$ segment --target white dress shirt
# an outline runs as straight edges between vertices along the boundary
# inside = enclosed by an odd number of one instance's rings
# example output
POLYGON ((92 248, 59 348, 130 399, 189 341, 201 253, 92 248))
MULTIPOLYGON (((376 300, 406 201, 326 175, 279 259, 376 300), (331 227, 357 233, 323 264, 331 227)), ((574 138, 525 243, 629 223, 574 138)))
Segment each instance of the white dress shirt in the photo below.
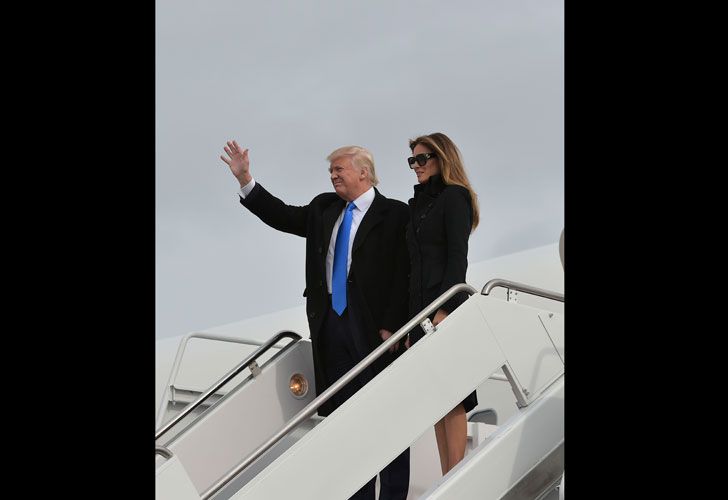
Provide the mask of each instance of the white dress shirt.
POLYGON ((240 189, 238 193, 243 199, 247 197, 254 187, 255 186, 255 182, 254 178, 251 177, 251 181, 240 189))
MULTIPOLYGON (((351 265, 351 253, 353 244, 358 227, 366 213, 370 207, 375 197, 375 189, 371 187, 353 202, 356 207, 352 212, 352 221, 349 238, 347 262, 347 276, 351 265)), ((339 227, 343 219, 344 212, 346 211, 347 203, 334 224, 326 258, 326 278, 328 293, 332 293, 332 274, 335 246, 339 227)), ((255 185, 255 180, 253 179, 240 189, 238 193, 243 199, 248 195, 255 185)))
MULTIPOLYGON (((373 202, 375 195, 374 187, 370 187, 365 193, 353 201, 356 207, 352 212, 352 222, 350 231, 347 258, 347 277, 351 264, 352 257, 351 253, 353 244, 358 227, 361 221, 373 202)), ((339 228, 343 219, 343 216, 349 204, 347 203, 334 224, 326 259, 326 277, 328 293, 332 293, 332 279, 333 265, 335 246, 339 228)))

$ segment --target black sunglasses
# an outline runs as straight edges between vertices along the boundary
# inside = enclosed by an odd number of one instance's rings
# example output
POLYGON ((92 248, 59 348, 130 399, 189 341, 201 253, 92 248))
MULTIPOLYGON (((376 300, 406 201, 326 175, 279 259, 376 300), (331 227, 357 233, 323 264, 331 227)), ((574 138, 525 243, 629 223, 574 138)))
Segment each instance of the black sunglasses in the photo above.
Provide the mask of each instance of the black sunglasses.
POLYGON ((414 168, 414 164, 416 161, 419 166, 424 166, 430 158, 437 158, 436 153, 426 153, 424 154, 419 154, 415 156, 407 158, 407 160, 410 167, 412 169, 414 168))

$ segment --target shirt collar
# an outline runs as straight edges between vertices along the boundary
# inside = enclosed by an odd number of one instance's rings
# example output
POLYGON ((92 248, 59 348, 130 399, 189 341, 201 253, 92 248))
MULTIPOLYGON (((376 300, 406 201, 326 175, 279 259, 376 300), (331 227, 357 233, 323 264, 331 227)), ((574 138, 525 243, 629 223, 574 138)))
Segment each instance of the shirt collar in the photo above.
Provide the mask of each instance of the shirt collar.
POLYGON ((373 186, 353 201, 357 209, 363 212, 366 212, 372 204, 375 197, 375 191, 373 186))

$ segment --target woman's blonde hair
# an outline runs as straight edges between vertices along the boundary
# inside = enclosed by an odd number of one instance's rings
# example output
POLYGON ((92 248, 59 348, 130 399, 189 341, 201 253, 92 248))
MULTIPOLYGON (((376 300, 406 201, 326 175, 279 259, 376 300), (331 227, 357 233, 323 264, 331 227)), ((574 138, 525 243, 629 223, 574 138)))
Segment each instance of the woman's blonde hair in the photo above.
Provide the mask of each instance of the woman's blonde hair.
POLYGON ((471 232, 475 230, 479 223, 479 210, 477 198, 477 194, 473 190, 467 177, 460 152, 457 147, 449 137, 442 133, 437 132, 427 135, 420 136, 409 141, 410 148, 414 153, 414 148, 419 144, 425 145, 435 153, 440 163, 441 176, 446 185, 459 185, 467 189, 470 194, 472 205, 472 227, 471 232))

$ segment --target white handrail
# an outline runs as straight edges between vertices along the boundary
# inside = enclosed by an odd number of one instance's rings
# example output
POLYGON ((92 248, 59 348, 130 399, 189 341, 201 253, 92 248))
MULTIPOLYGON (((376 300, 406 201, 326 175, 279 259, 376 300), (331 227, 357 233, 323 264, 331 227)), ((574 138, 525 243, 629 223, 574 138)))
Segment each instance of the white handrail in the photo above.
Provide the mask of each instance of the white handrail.
MULTIPOLYGON (((283 347, 275 345, 275 342, 288 335, 280 335, 286 331, 282 331, 271 337, 277 339, 271 343, 271 338, 262 344, 258 342, 240 338, 209 334, 198 332, 191 333, 185 336, 180 343, 170 375, 169 379, 164 391, 158 414, 156 428, 162 426, 166 408, 169 402, 169 393, 174 388, 174 384, 180 367, 182 358, 188 342, 191 338, 197 338, 237 343, 248 345, 256 345, 261 346, 265 345, 265 350, 271 347, 283 347)), ((261 349, 257 349, 253 354, 262 354, 261 349)), ((289 332, 298 337, 296 341, 302 337, 294 332, 289 332)))

